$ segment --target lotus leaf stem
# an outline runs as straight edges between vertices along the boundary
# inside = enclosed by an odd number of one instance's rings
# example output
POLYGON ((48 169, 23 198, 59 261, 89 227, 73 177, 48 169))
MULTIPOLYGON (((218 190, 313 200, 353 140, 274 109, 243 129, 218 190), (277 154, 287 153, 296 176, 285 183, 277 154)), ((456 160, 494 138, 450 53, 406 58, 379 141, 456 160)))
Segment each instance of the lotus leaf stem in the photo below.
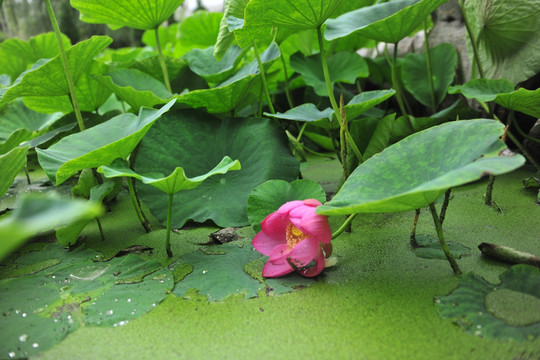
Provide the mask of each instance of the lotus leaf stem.
POLYGON ((85 130, 84 122, 81 114, 76 93, 75 86, 66 53, 63 44, 61 34, 58 23, 51 4, 50 0, 45 0, 47 11, 53 28, 56 36, 60 56, 64 71, 65 76, 69 91, 71 101, 75 114, 80 131, 85 130))
POLYGON ((267 102, 270 110, 272 114, 275 114, 275 112, 271 99, 267 82, 265 70, 260 55, 258 51, 257 46, 255 41, 253 41, 253 47, 254 51, 258 64, 260 74, 263 87, 267 102))
POLYGON ((171 85, 170 84, 168 72, 166 64, 164 55, 163 54, 160 42, 159 33, 159 27, 158 27, 153 31, 155 31, 155 35, 156 47, 158 51, 159 58, 160 64, 162 71, 165 85, 170 94, 171 93, 172 93, 171 85))

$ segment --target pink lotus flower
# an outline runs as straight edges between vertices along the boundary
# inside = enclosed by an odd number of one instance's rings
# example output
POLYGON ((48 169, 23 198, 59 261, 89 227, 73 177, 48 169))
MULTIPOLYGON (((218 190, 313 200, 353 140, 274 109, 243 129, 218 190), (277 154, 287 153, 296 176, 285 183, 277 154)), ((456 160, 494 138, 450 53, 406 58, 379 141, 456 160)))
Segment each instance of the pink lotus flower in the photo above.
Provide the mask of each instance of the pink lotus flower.
POLYGON ((278 277, 297 270, 304 276, 312 277, 321 273, 325 266, 325 259, 331 255, 332 249, 331 241, 332 235, 327 217, 316 214, 314 209, 322 203, 314 199, 287 202, 276 211, 267 216, 261 223, 262 230, 254 237, 252 244, 256 250, 265 255, 269 256, 269 260, 265 265, 262 272, 263 277, 278 277))

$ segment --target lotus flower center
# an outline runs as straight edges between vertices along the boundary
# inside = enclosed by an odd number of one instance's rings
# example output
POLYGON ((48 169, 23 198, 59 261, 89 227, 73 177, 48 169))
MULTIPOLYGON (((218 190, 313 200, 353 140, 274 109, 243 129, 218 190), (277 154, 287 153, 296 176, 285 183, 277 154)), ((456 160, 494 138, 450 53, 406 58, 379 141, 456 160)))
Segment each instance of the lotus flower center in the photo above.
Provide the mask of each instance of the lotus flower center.
POLYGON ((296 245, 303 240, 310 237, 310 236, 305 234, 291 223, 290 222, 287 226, 286 231, 286 238, 288 247, 291 249, 296 245))

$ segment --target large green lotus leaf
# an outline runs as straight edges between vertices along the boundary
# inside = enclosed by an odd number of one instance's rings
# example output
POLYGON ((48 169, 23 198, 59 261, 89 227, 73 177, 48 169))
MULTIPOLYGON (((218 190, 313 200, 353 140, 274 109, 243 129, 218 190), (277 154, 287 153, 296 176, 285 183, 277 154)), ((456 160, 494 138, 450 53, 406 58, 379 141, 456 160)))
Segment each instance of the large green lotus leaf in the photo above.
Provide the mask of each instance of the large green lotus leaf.
POLYGON ((501 285, 493 285, 472 274, 468 274, 461 278, 458 287, 449 295, 437 297, 436 305, 442 317, 453 319, 464 331, 477 336, 495 339, 524 341, 536 339, 540 333, 540 293, 538 285, 540 281, 540 273, 539 269, 529 265, 515 265, 500 275, 501 285))
POLYGON ((225 0, 224 7, 224 13, 220 23, 220 27, 214 50, 214 56, 219 60, 224 56, 226 51, 229 47, 235 40, 235 37, 233 33, 229 28, 227 20, 229 17, 233 17, 243 19, 244 17, 244 10, 250 0, 225 0))
POLYGON ((27 194, 18 198, 15 208, 8 217, 3 218, 0 222, 0 237, 2 240, 0 243, 0 260, 14 250, 25 241, 38 233, 54 229, 56 227, 83 219, 92 219, 102 213, 102 209, 100 204, 86 201, 66 199, 55 196, 51 196, 40 194, 27 194))
POLYGON ((448 92, 451 94, 455 94, 460 93, 467 98, 471 99, 475 99, 482 102, 492 101, 496 99, 499 94, 508 93, 512 92, 514 90, 514 86, 508 80, 504 79, 492 80, 494 79, 474 79, 462 85, 451 86, 448 92))
POLYGON ((125 26, 138 29, 147 30, 156 28, 171 16, 184 0, 148 0, 144 1, 116 0, 113 7, 110 2, 106 0, 70 0, 71 6, 80 11, 80 19, 85 22, 92 23, 102 23, 106 24, 113 29, 117 29, 125 26))
POLYGON ((2 120, 0 123, 0 154, 3 154, 24 142, 40 135, 51 125, 63 116, 61 113, 55 113, 50 115, 40 114, 29 109, 19 100, 11 103, 2 111, 0 111, 0 116, 2 120))
POLYGON ((355 32, 365 37, 381 42, 396 43, 408 35, 420 25, 426 18, 431 13, 440 5, 448 0, 402 0, 382 3, 358 9, 344 14, 334 19, 330 19, 326 21, 327 26, 324 35, 327 40, 333 40, 337 38, 343 37, 355 32))
POLYGON ((518 111, 536 118, 540 118, 540 88, 535 90, 529 90, 521 88, 517 90, 510 93, 503 93, 498 95, 494 101, 500 105, 508 109, 518 111))
POLYGON ((111 89, 117 96, 130 105, 132 109, 136 110, 144 106, 149 107, 166 103, 172 96, 163 83, 157 80, 153 77, 138 70, 134 69, 117 69, 97 78, 103 85, 111 89))
MULTIPOLYGON (((108 67, 104 64, 97 61, 93 61, 88 72, 83 73, 79 79, 75 87, 75 91, 77 96, 79 108, 82 111, 93 112, 103 105, 110 96, 112 91, 104 86, 96 80, 96 76, 102 74, 107 71, 108 67)), ((27 96, 23 98, 25 105, 29 108, 35 111, 45 113, 54 113, 59 112, 67 114, 73 111, 72 103, 68 95, 60 96, 27 96)))
POLYGON ((174 57, 181 57, 190 50, 194 48, 207 48, 216 44, 217 39, 220 27, 220 23, 223 16, 222 13, 202 11, 197 11, 192 15, 185 19, 180 23, 178 28, 179 38, 174 47, 174 57))
POLYGON ((259 26, 288 28, 300 30, 307 29, 315 29, 319 27, 333 14, 337 7, 341 4, 342 0, 317 0, 313 1, 307 0, 251 0, 248 4, 245 10, 245 24, 246 28, 259 26))
POLYGON ((184 169, 180 167, 176 167, 170 175, 166 176, 161 176, 158 174, 141 175, 131 170, 125 161, 118 159, 109 166, 102 166, 98 168, 98 172, 103 173, 107 178, 120 177, 132 177, 156 188, 169 195, 174 194, 181 190, 185 190, 192 189, 198 186, 209 177, 218 174, 224 174, 228 171, 233 170, 240 170, 240 164, 237 160, 233 161, 230 157, 225 156, 218 165, 205 174, 190 178, 185 175, 184 169))
MULTIPOLYGON (((12 83, 22 73, 27 70, 28 66, 40 59, 47 59, 55 57, 58 53, 58 48, 56 36, 53 32, 40 34, 25 41, 18 39, 8 39, 0 43, 0 73, 8 75, 12 83)), ((68 49, 71 45, 69 38, 63 34, 61 36, 64 48, 68 49)))
POLYGON ((217 61, 213 55, 214 49, 214 45, 205 49, 194 49, 187 53, 184 57, 188 62, 190 68, 193 72, 202 77, 210 84, 213 83, 219 83, 225 81, 228 77, 232 76, 237 66, 242 59, 241 55, 243 52, 238 46, 230 46, 221 60, 217 61))
POLYGON ((526 161, 521 155, 507 156, 498 154, 507 147, 499 138, 503 132, 503 124, 487 119, 476 119, 445 123, 414 134, 387 148, 382 152, 372 157, 363 163, 352 173, 336 196, 328 203, 317 209, 318 213, 326 215, 341 215, 365 212, 396 212, 417 209, 431 204, 449 188, 465 184, 478 179, 487 174, 497 175, 511 171, 521 166, 526 161))
POLYGON ((430 49, 430 57, 432 73, 432 80, 434 91, 433 100, 431 95, 426 54, 417 54, 411 53, 406 56, 402 65, 402 79, 406 89, 413 95, 416 100, 428 107, 434 108, 439 105, 446 96, 448 88, 453 81, 457 64, 457 53, 454 47, 448 43, 443 43, 430 49))
POLYGON ((103 123, 75 134, 65 137, 47 149, 36 148, 40 164, 54 184, 58 185, 62 183, 75 173, 85 168, 93 168, 103 165, 108 165, 117 158, 126 158, 137 145, 157 119, 171 108, 175 101, 174 99, 158 110, 141 108, 138 117, 132 114, 123 114, 115 117, 103 123))
POLYGON ((261 230, 260 224, 269 214, 278 210, 280 206, 289 201, 311 199, 315 199, 322 203, 326 202, 326 194, 322 187, 315 181, 303 179, 299 179, 289 183, 282 180, 270 180, 265 182, 253 189, 248 198, 247 205, 247 212, 249 221, 254 230, 257 232, 261 230))
MULTIPOLYGON (((361 56, 353 52, 343 51, 333 55, 327 59, 332 85, 337 82, 343 82, 351 84, 355 83, 356 79, 360 77, 364 78, 369 75, 369 70, 366 62, 361 56)), ((307 85, 312 86, 317 94, 321 96, 328 96, 327 90, 320 58, 320 54, 312 55, 307 57, 300 53, 295 53, 290 58, 290 64, 293 70, 301 74, 307 85)))
MULTIPOLYGON (((6 103, 18 97, 25 96, 50 96, 67 95, 69 91, 60 57, 58 55, 51 60, 39 62, 31 69, 21 74, 13 84, 7 88, 0 88, 0 107, 6 103)), ((106 36, 94 36, 89 39, 78 43, 65 51, 73 79, 76 84, 83 73, 87 72, 92 64, 93 58, 112 42, 112 39, 106 36)))
MULTIPOLYGON (((193 108, 198 108, 205 107, 208 112, 213 113, 229 113, 237 109, 238 106, 250 97, 254 98, 259 96, 260 84, 259 69, 257 61, 253 60, 252 62, 244 66, 229 78, 211 89, 206 89, 196 90, 182 94, 177 97, 178 102, 186 104, 193 108)), ((270 66, 273 61, 277 59, 280 55, 279 47, 273 42, 261 55, 261 61, 265 69, 270 66)))
MULTIPOLYGON (((471 28, 471 34, 477 43, 479 58, 487 78, 495 79, 504 78, 515 84, 528 79, 540 71, 540 38, 538 34, 540 30, 540 0, 525 0, 514 2, 502 0, 478 0, 465 2, 464 11, 471 28)), ((468 51, 471 63, 475 64, 471 45, 468 40, 468 51)))
POLYGON ((2 169, 0 172, 0 197, 2 197, 8 190, 12 184, 18 172, 22 170, 26 164, 26 156, 28 151, 28 147, 23 147, 14 148, 6 154, 0 155, 0 169, 2 169))
MULTIPOLYGON (((242 170, 220 175, 213 176, 194 189, 179 192, 174 197, 172 217, 172 227, 181 227, 190 219, 201 223, 210 219, 220 226, 239 226, 247 224, 246 203, 250 191, 264 181, 271 179, 293 180, 298 176, 299 162, 290 154, 285 136, 273 121, 266 119, 233 118, 219 119, 210 115, 192 110, 179 110, 163 116, 146 135, 141 143, 135 163, 134 170, 140 174, 157 173, 166 174, 171 173, 180 163, 188 176, 203 174, 210 170, 226 156, 236 159, 242 164, 242 170)), ((137 184, 140 197, 158 219, 164 223, 167 216, 167 199, 161 191, 150 186, 137 184)))

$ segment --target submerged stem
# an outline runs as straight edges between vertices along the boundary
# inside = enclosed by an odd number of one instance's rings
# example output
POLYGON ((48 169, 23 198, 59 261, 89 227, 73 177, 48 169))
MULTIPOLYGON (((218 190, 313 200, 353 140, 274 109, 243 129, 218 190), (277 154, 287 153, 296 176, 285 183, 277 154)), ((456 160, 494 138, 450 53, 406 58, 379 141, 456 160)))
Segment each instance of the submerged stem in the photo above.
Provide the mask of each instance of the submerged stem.
POLYGON ((67 57, 63 44, 61 34, 55 14, 51 4, 50 0, 45 0, 47 11, 53 28, 56 36, 60 56, 62 63, 71 101, 75 114, 80 131, 86 130, 84 124, 80 110, 77 97, 76 95, 75 86, 69 65, 67 57))
POLYGON ((168 201, 167 221, 166 228, 167 226, 166 235, 166 251, 169 258, 172 257, 172 252, 170 248, 170 236, 171 228, 172 208, 172 203, 174 195, 175 194, 169 194, 168 201))
POLYGON ((434 203, 430 203, 429 207, 432 215, 439 240, 444 253, 452 268, 454 273, 458 275, 462 273, 446 242, 444 236, 441 222, 439 221, 439 217, 436 209, 434 203))
POLYGON ((168 71, 166 65, 164 56, 162 50, 159 37, 159 27, 158 27, 153 31, 155 31, 155 35, 156 47, 158 51, 159 58, 160 64, 162 71, 165 85, 170 94, 172 91, 169 79, 168 71))

